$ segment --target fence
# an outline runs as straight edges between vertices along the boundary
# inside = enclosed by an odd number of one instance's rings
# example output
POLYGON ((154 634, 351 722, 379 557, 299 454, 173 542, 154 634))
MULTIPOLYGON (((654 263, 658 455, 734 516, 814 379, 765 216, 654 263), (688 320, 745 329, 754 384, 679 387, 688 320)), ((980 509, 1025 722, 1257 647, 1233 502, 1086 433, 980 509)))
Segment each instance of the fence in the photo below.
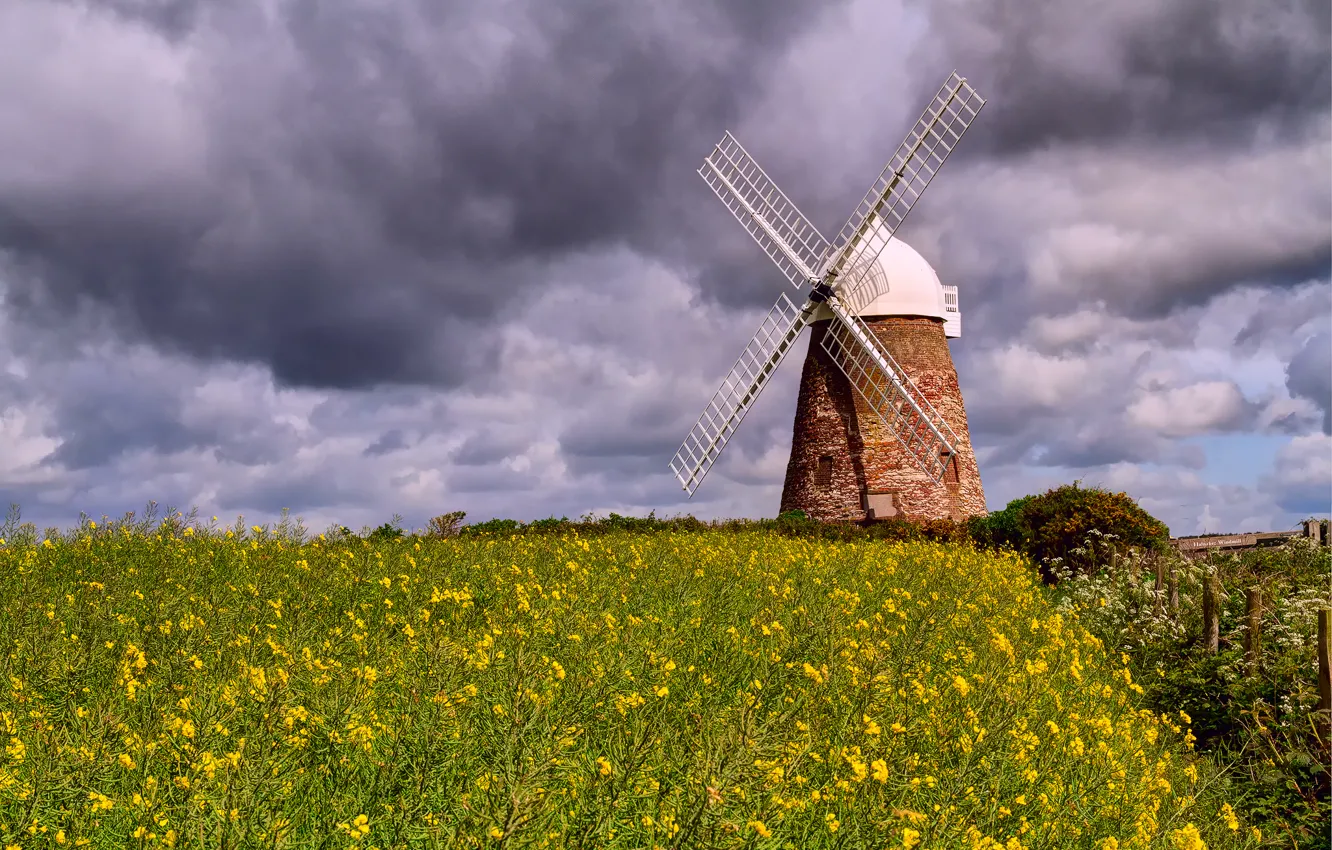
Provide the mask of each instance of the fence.
POLYGON ((1303 522, 1300 530, 1272 532, 1256 532, 1228 535, 1214 535, 1198 537, 1172 538, 1169 543, 1178 551, 1187 556, 1200 556, 1215 551, 1230 551, 1279 545, 1293 538, 1303 537, 1314 538, 1324 545, 1328 545, 1328 525, 1323 521, 1312 519, 1303 522))
MULTIPOLYGON (((1326 743, 1332 741, 1332 609, 1322 608, 1317 612, 1318 714, 1316 726, 1321 740, 1326 743)), ((1245 666, 1249 675, 1258 675, 1261 662, 1263 613, 1264 609, 1263 591, 1259 585, 1245 589, 1245 620, 1244 649, 1245 666)), ((1220 604, 1222 595, 1219 573, 1209 570, 1203 581, 1202 641, 1208 652, 1216 654, 1220 647, 1220 604)), ((1158 559, 1155 566, 1155 593, 1157 609, 1166 604, 1171 614, 1177 614, 1179 607, 1178 582, 1173 566, 1167 568, 1166 561, 1158 559)))

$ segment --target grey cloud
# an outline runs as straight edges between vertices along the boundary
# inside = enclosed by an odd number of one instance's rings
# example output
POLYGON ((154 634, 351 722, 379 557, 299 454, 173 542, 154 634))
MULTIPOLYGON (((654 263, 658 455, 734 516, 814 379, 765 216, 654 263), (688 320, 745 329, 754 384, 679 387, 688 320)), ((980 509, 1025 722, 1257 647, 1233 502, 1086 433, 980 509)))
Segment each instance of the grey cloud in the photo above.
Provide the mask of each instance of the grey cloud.
POLYGON ((1032 315, 1070 313, 1099 303, 1102 312, 1138 323, 1171 322, 1221 294, 1250 286, 1293 292, 1311 280, 1326 280, 1332 267, 1332 195, 1326 182, 1332 58, 1326 3, 1187 0, 1169 3, 1156 0, 984 3, 961 1, 922 5, 932 25, 916 56, 919 86, 956 66, 990 101, 903 231, 908 240, 924 251, 948 282, 960 284, 969 337, 1012 338, 1032 315))
POLYGON ((1169 139, 1246 144, 1265 134, 1295 132, 1312 118, 1327 114, 1332 76, 1329 5, 1318 0, 1228 0, 1146 0, 1050 2, 1023 0, 959 0, 928 4, 932 31, 922 50, 932 73, 946 64, 957 64, 991 98, 967 145, 1003 154, 1063 144, 1132 139, 1153 144, 1169 139))
POLYGON ((1138 463, 1153 463, 1197 469, 1205 465, 1205 456, 1197 446, 1172 446, 1150 434, 1117 431, 1089 434, 1078 434, 1039 445, 1026 456, 1034 465, 1082 469, 1108 465, 1119 462, 1138 463))
MULTIPOLYGON (((961 291, 968 335, 953 345, 991 503, 1083 475, 1154 499, 1188 525, 1208 501, 1225 523, 1279 513, 1292 496, 1199 482, 1200 449, 1124 418, 1136 387, 1162 391, 1214 380, 1232 345, 1256 355, 1240 384, 1282 382, 1266 364, 1290 362, 1289 392, 1321 392, 1303 316, 1323 311, 1328 260, 1326 29, 1289 26, 1319 8, 1293 4, 1250 20, 1257 4, 1144 4, 932 5, 927 62, 902 59, 894 4, 862 3, 854 14, 697 1, 660 10, 595 4, 435 4, 406 0, 343 9, 306 2, 241 0, 104 0, 86 19, 65 21, 74 48, 59 54, 41 22, 59 3, 0 2, 0 78, 30 82, 0 95, 0 405, 24 415, 22 459, 47 450, 40 432, 66 440, 67 465, 4 466, 3 493, 68 521, 82 508, 118 513, 148 497, 270 517, 283 507, 357 528, 401 511, 415 527, 444 510, 465 509, 470 519, 683 510, 706 516, 772 515, 777 505, 803 346, 787 360, 694 500, 686 500, 665 464, 757 322, 732 308, 769 304, 785 284, 692 172, 721 131, 731 127, 818 225, 839 224, 945 70, 955 64, 991 102, 902 232, 961 291), (81 398, 66 340, 86 337, 77 315, 154 344, 160 355, 119 398, 113 364, 104 394, 81 398), (1215 333, 1219 294, 1261 287, 1271 296, 1215 333), (5 345, 24 355, 30 374, 5 373, 5 345), (998 364, 995 358, 1015 344, 1039 355, 998 364), (1308 99, 1296 93, 1312 67, 1323 68, 1308 99), (55 84, 73 68, 88 82, 71 90, 55 84)), ((1207 421, 1220 428, 1308 428, 1309 403, 1279 398, 1257 426, 1243 404, 1207 421)))
POLYGON ((1312 323, 1327 325, 1332 318, 1332 286, 1323 280, 1304 289, 1292 297, 1284 292, 1265 292, 1234 339, 1235 345, 1247 351, 1253 351, 1263 344, 1280 344, 1297 337, 1299 330, 1312 323))
POLYGON ((1328 514, 1332 509, 1332 493, 1326 483, 1310 483, 1282 488, 1276 495, 1276 503, 1283 511, 1303 517, 1328 514))
POLYGON ((108 464, 127 451, 150 450, 160 453, 170 454, 212 443, 216 435, 207 430, 192 428, 180 422, 180 401, 175 392, 159 384, 139 380, 137 375, 118 375, 115 370, 91 364, 83 364, 70 370, 54 411, 54 429, 63 441, 45 461, 75 471, 108 464))
POLYGON ((407 447, 408 443, 401 429, 390 429, 382 434, 375 442, 365 448, 363 454, 368 457, 379 457, 407 447))
POLYGON ((284 508, 296 514, 319 508, 333 508, 356 505, 364 498, 366 488, 349 474, 328 468, 309 471, 284 470, 262 476, 256 480, 245 480, 219 488, 216 500, 219 509, 228 512, 259 512, 270 516, 280 514, 284 508))
MULTIPOLYGON (((559 438, 564 454, 574 458, 619 458, 642 455, 657 458, 670 457, 678 447, 699 412, 684 409, 677 397, 655 394, 635 399, 618 411, 613 419, 607 417, 604 410, 593 409, 574 420, 559 438)), ((718 363, 718 371, 727 367, 718 363)))
POLYGON ((1279 451, 1272 471, 1259 482, 1259 489, 1270 496, 1280 508, 1300 518, 1316 515, 1325 515, 1332 510, 1332 439, 1326 434, 1314 434, 1297 437, 1279 451))
POLYGON ((187 35, 197 24, 201 11, 202 0, 56 0, 77 8, 84 5, 105 9, 126 20, 148 25, 153 29, 175 39, 187 35))
MULTIPOLYGON (((541 481, 529 472, 516 470, 508 467, 490 466, 460 466, 448 475, 448 492, 461 496, 483 493, 489 494, 506 493, 535 492, 541 481)), ((509 499, 510 513, 506 516, 512 516, 514 509, 529 500, 509 499)))
POLYGON ((262 362, 285 384, 351 388, 386 382, 456 385, 495 368, 494 351, 482 330, 500 306, 541 281, 543 260, 620 243, 705 264, 707 247, 679 245, 690 234, 659 226, 696 161, 761 82, 759 57, 780 50, 819 13, 803 4, 692 3, 649 12, 602 3, 438 6, 409 0, 357 10, 290 1, 268 17, 247 0, 213 6, 118 2, 112 14, 67 20, 82 52, 50 59, 41 36, 55 7, 28 1, 8 8, 10 40, 0 37, 0 51, 26 73, 5 75, 56 118, 37 122, 18 116, 0 155, 18 172, 0 172, 0 254, 9 254, 12 311, 59 315, 86 298, 112 309, 124 333, 189 356, 262 362), (100 148, 79 133, 94 109, 114 110, 128 98, 173 105, 180 148, 166 156, 145 146, 152 135, 122 128, 100 148), (100 40, 129 39, 149 48, 156 28, 191 30, 188 40, 162 43, 153 55, 185 79, 166 91, 140 67, 98 101, 100 40), (57 90, 50 62, 74 63, 84 57, 89 89, 78 97, 57 90))
POLYGON ((453 452, 450 459, 455 465, 467 467, 488 466, 520 453, 529 446, 530 437, 518 434, 498 434, 488 429, 469 435, 453 452))
POLYGON ((1301 349, 1292 359, 1286 368, 1286 386, 1292 396, 1303 397, 1314 403, 1323 413, 1322 426, 1324 433, 1332 433, 1332 334, 1323 331, 1308 338, 1301 349))
MULTIPOLYGON (((1107 329, 1124 317, 1148 331, 1147 323, 1187 321, 1188 311, 1203 308, 1216 297, 1256 287, 1279 293, 1306 293, 1311 281, 1326 281, 1332 270, 1332 190, 1322 177, 1332 165, 1327 127, 1288 143, 1238 151, 1197 144, 1188 149, 1139 147, 1069 148, 1037 152, 1002 163, 968 166, 930 190, 934 211, 914 223, 926 256, 938 264, 941 277, 958 284, 969 338, 1001 339, 1022 333, 1029 317, 1101 311, 1107 329)), ((1178 330, 1153 336, 1178 338, 1178 330)))

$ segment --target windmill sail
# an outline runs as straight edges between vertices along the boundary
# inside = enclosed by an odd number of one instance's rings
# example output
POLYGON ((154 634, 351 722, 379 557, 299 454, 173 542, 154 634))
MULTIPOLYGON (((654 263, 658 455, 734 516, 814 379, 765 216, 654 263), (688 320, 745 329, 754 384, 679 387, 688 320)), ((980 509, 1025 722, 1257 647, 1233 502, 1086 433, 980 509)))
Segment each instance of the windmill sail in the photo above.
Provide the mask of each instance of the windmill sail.
POLYGON ((878 342, 862 319, 846 312, 838 305, 832 305, 834 317, 823 337, 821 345, 858 393, 887 429, 902 445, 919 468, 937 481, 942 479, 959 441, 947 422, 878 342))
POLYGON ((858 271, 869 267, 893 235, 986 102, 965 79, 953 71, 838 234, 822 276, 837 281, 840 290, 852 296, 862 277, 858 271))
POLYGON ((728 131, 704 161, 698 172, 794 286, 813 288, 801 309, 783 295, 764 321, 671 461, 672 470, 691 496, 820 303, 825 303, 835 316, 821 344, 869 406, 903 445, 921 469, 940 481, 959 443, 951 428, 875 338, 858 313, 890 282, 875 279, 876 259, 986 101, 955 71, 949 77, 831 245, 788 199, 728 131))
POLYGON ((809 310, 798 308, 782 294, 716 392, 671 462, 671 468, 685 490, 692 495, 808 321, 809 310))
POLYGON ((728 131, 704 162, 698 172, 737 219, 776 264, 791 283, 798 288, 816 282, 819 268, 828 253, 829 243, 773 182, 728 131))

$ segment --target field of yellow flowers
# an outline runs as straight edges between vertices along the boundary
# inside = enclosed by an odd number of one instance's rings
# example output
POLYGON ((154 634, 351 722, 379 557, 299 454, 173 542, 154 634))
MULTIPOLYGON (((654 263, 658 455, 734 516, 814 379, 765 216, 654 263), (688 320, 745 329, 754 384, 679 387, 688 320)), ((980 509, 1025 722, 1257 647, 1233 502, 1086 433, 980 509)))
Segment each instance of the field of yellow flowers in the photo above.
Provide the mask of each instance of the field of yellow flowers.
POLYGON ((1258 846, 1262 837, 1236 819, 1207 763, 1194 760, 1187 717, 1134 710, 1137 683, 1078 623, 1054 612, 1028 566, 1014 558, 931 544, 827 543, 754 533, 479 536, 439 540, 292 539, 264 529, 202 530, 169 523, 147 530, 87 523, 72 533, 0 544, 0 847, 748 847, 1183 848, 1258 846))

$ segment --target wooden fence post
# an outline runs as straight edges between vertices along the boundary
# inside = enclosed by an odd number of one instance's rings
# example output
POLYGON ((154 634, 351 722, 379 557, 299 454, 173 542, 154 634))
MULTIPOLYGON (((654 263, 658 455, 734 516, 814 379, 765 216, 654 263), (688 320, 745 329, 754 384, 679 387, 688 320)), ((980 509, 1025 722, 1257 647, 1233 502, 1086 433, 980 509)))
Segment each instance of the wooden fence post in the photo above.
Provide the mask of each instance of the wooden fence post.
POLYGON ((1168 608, 1169 612, 1172 617, 1177 616, 1179 607, 1178 579, 1173 561, 1169 566, 1168 581, 1168 608))
POLYGON ((1261 629, 1262 607, 1262 590, 1260 585, 1248 589, 1246 593, 1246 612, 1247 618, 1245 640, 1245 654, 1249 675, 1257 675, 1261 664, 1261 629))
POLYGON ((1318 645, 1317 649, 1319 673, 1318 683, 1320 716, 1317 727, 1325 743, 1329 741, 1329 731, 1332 731, 1332 609, 1320 609, 1318 613, 1318 645))
POLYGON ((1216 572, 1210 572, 1204 576, 1203 609, 1203 639, 1208 652, 1215 655, 1219 650, 1219 577, 1216 572))
POLYGON ((1165 568, 1164 561, 1158 556, 1154 559, 1155 573, 1154 595, 1155 603, 1155 610, 1159 615, 1163 606, 1163 594, 1165 579, 1165 568))

